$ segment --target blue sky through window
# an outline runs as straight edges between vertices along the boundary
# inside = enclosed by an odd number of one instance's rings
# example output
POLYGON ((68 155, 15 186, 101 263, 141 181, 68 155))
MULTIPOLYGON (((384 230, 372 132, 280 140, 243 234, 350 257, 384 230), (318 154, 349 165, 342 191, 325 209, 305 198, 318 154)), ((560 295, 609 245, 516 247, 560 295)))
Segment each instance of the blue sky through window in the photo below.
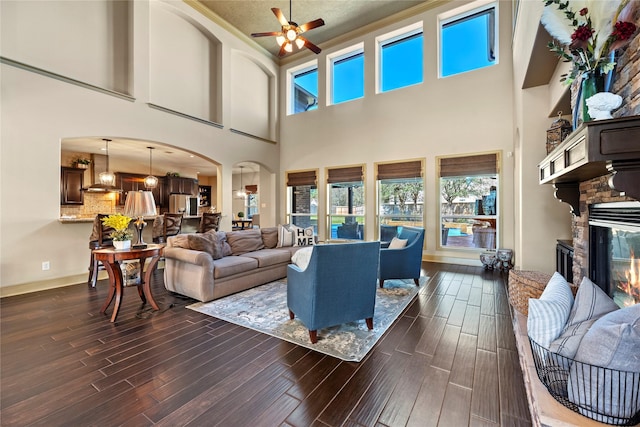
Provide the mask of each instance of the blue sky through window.
MULTIPOLYGON (((489 66, 495 64, 495 46, 498 42, 494 39, 491 44, 490 39, 495 37, 492 32, 494 23, 495 7, 491 7, 460 18, 456 18, 442 25, 440 53, 441 57, 441 75, 444 77, 489 66)), ((382 46, 381 77, 380 89, 383 92, 423 82, 424 78, 423 62, 424 44, 424 35, 420 33, 382 46)), ((360 52, 337 60, 333 64, 333 98, 330 103, 335 104, 364 97, 364 53, 360 52)), ((318 98, 318 69, 295 75, 294 83, 318 98)), ((317 104, 307 109, 310 110, 317 109, 317 104)))
POLYGON ((488 38, 489 26, 491 22, 490 13, 493 8, 484 12, 443 25, 441 32, 441 73, 443 77, 485 67, 495 63, 495 58, 490 59, 488 38))
POLYGON ((352 56, 338 60, 333 63, 333 98, 332 100, 334 104, 360 98, 364 96, 364 53, 359 53, 352 56))
MULTIPOLYGON (((294 80, 294 85, 300 87, 311 94, 318 100, 318 71, 316 67, 315 69, 308 71, 295 75, 294 80)), ((298 112, 314 110, 318 108, 317 103, 309 107, 304 110, 297 110, 293 112, 298 114, 298 112)))
POLYGON ((423 35, 420 33, 413 36, 383 45, 381 55, 381 89, 383 92, 423 82, 423 35))

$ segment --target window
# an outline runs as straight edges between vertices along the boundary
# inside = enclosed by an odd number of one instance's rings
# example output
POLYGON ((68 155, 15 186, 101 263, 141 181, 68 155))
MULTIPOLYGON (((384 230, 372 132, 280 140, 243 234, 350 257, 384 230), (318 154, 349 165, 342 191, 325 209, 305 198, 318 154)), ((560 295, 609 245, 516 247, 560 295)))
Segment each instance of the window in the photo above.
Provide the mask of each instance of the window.
POLYGON ((364 222, 365 214, 363 166, 352 166, 354 167, 333 168, 327 169, 327 179, 329 204, 328 227, 330 231, 330 239, 337 239, 360 240, 364 240, 364 222))
POLYGON ((331 93, 330 99, 332 104, 336 104, 364 97, 364 53, 362 45, 355 50, 351 49, 345 53, 338 53, 331 57, 328 64, 330 68, 331 84, 329 85, 331 93))
POLYGON ((499 186, 499 152, 479 155, 438 158, 439 172, 441 236, 440 243, 442 247, 460 249, 488 249, 495 250, 499 239, 499 213, 500 199, 498 190, 499 186))
POLYGON ((424 198, 423 163, 420 159, 406 162, 382 163, 376 165, 377 171, 376 179, 377 183, 378 229, 378 238, 383 242, 388 242, 397 234, 398 228, 404 225, 411 226, 423 227, 424 198))
POLYGON ((318 203, 317 174, 317 170, 308 170, 310 171, 287 172, 287 215, 288 223, 305 228, 310 226, 314 226, 314 234, 317 234, 317 215, 318 203))
POLYGON ((377 38, 378 48, 378 92, 385 92, 423 82, 423 43, 422 22, 410 27, 406 27, 398 31, 377 38))
POLYGON ((295 114, 307 111, 318 109, 318 70, 316 62, 306 64, 289 72, 288 78, 289 82, 289 103, 288 110, 289 114, 295 114))
POLYGON ((497 28, 496 23, 497 7, 494 2, 490 4, 448 17, 441 15, 440 20, 440 75, 445 77, 481 68, 495 64, 497 60, 497 28))

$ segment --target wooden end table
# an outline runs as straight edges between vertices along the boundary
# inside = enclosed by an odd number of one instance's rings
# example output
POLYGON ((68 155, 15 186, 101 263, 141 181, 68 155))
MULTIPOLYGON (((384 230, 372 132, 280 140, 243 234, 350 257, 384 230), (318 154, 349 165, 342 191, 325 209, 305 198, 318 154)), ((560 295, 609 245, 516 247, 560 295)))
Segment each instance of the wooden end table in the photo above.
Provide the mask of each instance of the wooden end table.
POLYGON ((96 260, 100 261, 104 264, 109 276, 110 284, 110 288, 105 302, 100 311, 103 314, 115 298, 115 302, 113 311, 110 322, 115 322, 117 316, 121 305, 124 283, 122 272, 120 266, 121 261, 134 260, 139 260, 140 264, 140 273, 141 283, 137 285, 139 295, 144 304, 148 302, 155 310, 159 310, 159 306, 153 298, 150 287, 152 274, 155 269, 160 258, 163 254, 164 245, 159 245, 149 244, 147 248, 139 249, 117 250, 113 248, 100 249, 92 251, 96 260), (150 262, 145 271, 145 262, 147 258, 151 258, 150 262))

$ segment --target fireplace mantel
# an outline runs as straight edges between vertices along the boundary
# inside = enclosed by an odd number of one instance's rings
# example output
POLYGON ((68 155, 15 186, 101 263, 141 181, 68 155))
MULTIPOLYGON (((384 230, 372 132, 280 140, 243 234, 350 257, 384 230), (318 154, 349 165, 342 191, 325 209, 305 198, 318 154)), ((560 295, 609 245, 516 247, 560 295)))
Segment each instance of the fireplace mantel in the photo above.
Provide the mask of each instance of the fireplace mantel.
POLYGON ((538 165, 540 184, 553 184, 556 190, 556 198, 571 205, 573 214, 579 215, 579 182, 611 173, 613 174, 609 182, 611 188, 640 201, 640 131, 640 115, 615 119, 588 122, 583 124, 570 135, 538 165))

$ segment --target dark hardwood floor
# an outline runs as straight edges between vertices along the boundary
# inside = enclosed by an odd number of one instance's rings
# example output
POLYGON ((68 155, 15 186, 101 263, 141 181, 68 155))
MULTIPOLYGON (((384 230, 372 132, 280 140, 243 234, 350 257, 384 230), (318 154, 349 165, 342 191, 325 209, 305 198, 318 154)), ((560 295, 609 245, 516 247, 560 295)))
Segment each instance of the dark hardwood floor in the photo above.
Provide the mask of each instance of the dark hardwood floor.
POLYGON ((184 308, 193 301, 168 294, 163 286, 161 269, 154 274, 153 292, 162 309, 159 313, 142 306, 135 289, 125 288, 124 303, 115 325, 99 312, 107 291, 107 281, 100 281, 96 290, 82 284, 0 300, 1 353, 0 418, 1 426, 28 425, 56 426, 111 425, 214 426, 531 426, 505 289, 506 275, 466 266, 424 263, 423 274, 429 278, 419 295, 361 363, 342 361, 184 308))

